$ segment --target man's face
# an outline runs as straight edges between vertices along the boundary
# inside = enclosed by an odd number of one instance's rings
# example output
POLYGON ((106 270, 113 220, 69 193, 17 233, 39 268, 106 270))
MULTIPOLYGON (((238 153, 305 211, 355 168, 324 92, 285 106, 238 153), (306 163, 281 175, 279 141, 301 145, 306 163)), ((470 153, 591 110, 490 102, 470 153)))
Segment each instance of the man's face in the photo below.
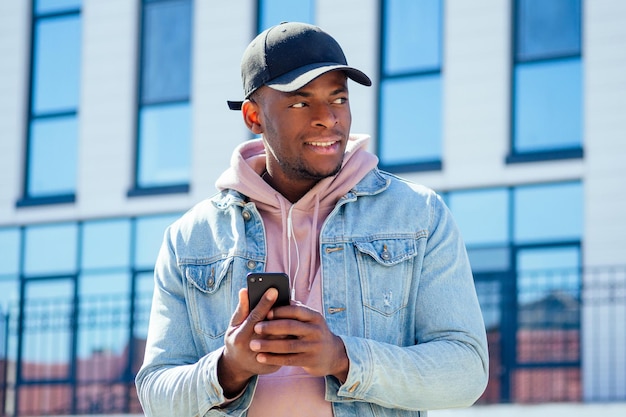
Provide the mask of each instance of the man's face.
POLYGON ((348 99, 347 78, 342 71, 332 71, 318 77, 297 91, 289 93, 280 92, 264 86, 255 97, 259 108, 259 121, 268 155, 268 170, 274 183, 294 183, 311 186, 319 180, 336 174, 341 167, 351 124, 351 114, 348 99))

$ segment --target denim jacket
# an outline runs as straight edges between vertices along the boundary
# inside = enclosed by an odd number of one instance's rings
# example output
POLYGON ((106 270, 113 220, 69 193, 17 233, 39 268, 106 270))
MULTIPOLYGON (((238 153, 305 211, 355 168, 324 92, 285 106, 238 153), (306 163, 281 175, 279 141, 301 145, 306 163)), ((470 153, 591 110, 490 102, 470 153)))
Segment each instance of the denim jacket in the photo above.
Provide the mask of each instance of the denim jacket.
MULTIPOLYGON (((469 406, 482 394, 487 382, 488 362, 486 335, 465 248, 456 225, 443 201, 432 191, 374 169, 338 202, 322 227, 320 238, 323 313, 331 331, 343 339, 350 363, 347 380, 343 383, 330 376, 326 377, 326 401, 332 401, 334 416, 426 416, 425 410, 469 406)), ((146 416, 245 416, 255 390, 256 378, 252 379, 243 393, 236 400, 226 403, 217 376, 217 363, 223 347, 223 338, 248 272, 264 270, 266 241, 262 219, 254 205, 237 191, 225 190, 195 207, 167 229, 155 268, 155 287, 144 363, 136 378, 138 392, 146 416)))

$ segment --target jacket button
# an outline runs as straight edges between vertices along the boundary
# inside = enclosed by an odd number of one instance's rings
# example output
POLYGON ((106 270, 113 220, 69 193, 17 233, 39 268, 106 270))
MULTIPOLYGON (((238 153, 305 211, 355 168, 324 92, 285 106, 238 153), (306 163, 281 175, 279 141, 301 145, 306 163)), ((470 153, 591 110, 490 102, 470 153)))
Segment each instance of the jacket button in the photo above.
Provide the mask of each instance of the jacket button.
POLYGON ((250 220, 251 216, 250 212, 248 211, 243 211, 242 214, 243 219, 247 221, 248 220, 250 220))
POLYGON ((247 265, 248 269, 252 270, 255 269, 256 265, 257 265, 256 261, 250 260, 247 263, 247 265))

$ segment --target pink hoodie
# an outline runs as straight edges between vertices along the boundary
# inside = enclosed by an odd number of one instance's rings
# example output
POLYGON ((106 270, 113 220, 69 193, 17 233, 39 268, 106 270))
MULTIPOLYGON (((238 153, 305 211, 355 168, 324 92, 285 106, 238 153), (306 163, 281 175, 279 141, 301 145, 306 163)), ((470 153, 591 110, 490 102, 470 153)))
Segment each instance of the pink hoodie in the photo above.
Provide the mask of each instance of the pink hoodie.
MULTIPOLYGON (((298 201, 293 204, 266 183, 260 176, 265 169, 265 149, 261 139, 245 142, 234 151, 230 167, 216 182, 217 188, 221 190, 228 188, 241 192, 255 203, 263 219, 267 238, 267 258, 266 271, 277 272, 287 272, 291 279, 292 298, 322 313, 322 303, 319 246, 319 234, 322 224, 340 198, 353 188, 378 162, 377 157, 365 150, 369 137, 364 135, 351 135, 346 151, 342 168, 336 176, 323 179, 298 201)), ((247 415, 251 417, 266 417, 294 416, 294 410, 298 410, 298 416, 333 416, 331 404, 325 400, 325 378, 311 376, 298 367, 283 367, 276 373, 260 376, 252 404, 247 415)))

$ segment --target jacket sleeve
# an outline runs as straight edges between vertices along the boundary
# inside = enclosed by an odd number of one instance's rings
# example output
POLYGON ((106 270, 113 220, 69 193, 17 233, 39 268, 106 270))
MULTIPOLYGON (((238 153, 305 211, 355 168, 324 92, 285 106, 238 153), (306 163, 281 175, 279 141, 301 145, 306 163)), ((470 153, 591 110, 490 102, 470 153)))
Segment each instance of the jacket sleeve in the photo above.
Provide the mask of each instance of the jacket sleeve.
POLYGON ((242 415, 248 407, 251 400, 255 382, 251 382, 242 395, 232 402, 227 402, 217 378, 217 364, 222 352, 221 348, 202 356, 198 353, 193 336, 184 295, 185 281, 177 264, 169 235, 174 232, 169 228, 160 251, 155 268, 155 282, 144 361, 136 377, 136 385, 139 398, 145 414, 150 417, 167 416, 235 416, 242 415))
POLYGON ((342 337, 350 361, 349 378, 341 385, 331 378, 327 378, 327 398, 333 401, 367 401, 383 407, 413 410, 423 410, 471 406, 485 390, 488 379, 488 357, 485 327, 475 290, 473 279, 465 247, 458 230, 446 206, 438 197, 434 197, 429 234, 421 270, 413 272, 413 279, 418 279, 416 302, 414 306, 416 345, 403 347, 358 337, 342 337))

